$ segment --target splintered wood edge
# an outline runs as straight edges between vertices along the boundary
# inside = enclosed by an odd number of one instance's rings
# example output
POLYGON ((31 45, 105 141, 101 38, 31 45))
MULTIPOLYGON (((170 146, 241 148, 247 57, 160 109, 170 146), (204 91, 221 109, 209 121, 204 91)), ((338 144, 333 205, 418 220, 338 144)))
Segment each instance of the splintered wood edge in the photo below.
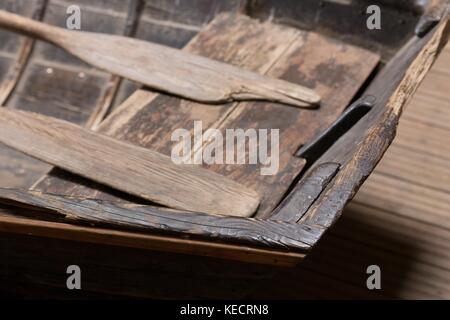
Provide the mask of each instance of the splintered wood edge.
POLYGON ((216 214, 239 216, 251 216, 256 210, 260 202, 259 195, 254 191, 224 176, 193 165, 176 165, 168 156, 103 135, 98 134, 68 122, 24 111, 10 110, 3 108, 0 112, 0 141, 17 150, 39 159, 95 181, 139 197, 178 209, 216 214), (125 164, 117 160, 126 159, 125 164), (104 161, 108 161, 108 166, 104 167, 104 161), (34 145, 30 145, 28 141, 34 141, 34 145), (130 167, 134 170, 126 170, 130 167))
MULTIPOLYGON (((6 216, 0 216, 0 232, 12 233, 33 236, 52 238, 82 242, 133 248, 156 251, 167 251, 175 253, 205 256, 223 259, 262 264, 285 266, 294 266, 305 257, 305 253, 283 251, 252 247, 239 244, 229 244, 198 240, 192 240, 169 236, 162 236, 126 231, 94 227, 88 227, 56 222, 50 222, 39 220, 35 220, 6 216)), ((19 209, 23 211, 27 209, 19 209)))
POLYGON ((143 205, 124 204, 77 197, 68 197, 33 191, 14 189, 0 188, 0 203, 17 207, 58 214, 69 221, 80 222, 87 222, 92 224, 160 233, 169 232, 183 236, 214 238, 223 241, 235 241, 263 247, 285 249, 308 250, 317 240, 316 235, 319 231, 314 228, 304 228, 290 223, 249 218, 216 216, 199 213, 186 212, 143 205))
MULTIPOLYGON (((292 106, 307 108, 317 107, 320 101, 319 95, 313 90, 300 85, 269 77, 208 58, 177 49, 134 38, 90 32, 77 32, 33 20, 4 10, 0 10, 0 25, 8 29, 44 40, 61 48, 94 67, 116 75, 145 85, 151 88, 196 101, 210 103, 226 102, 236 100, 264 100, 283 103, 292 106), (133 47, 132 51, 126 50, 127 47, 133 47), (149 54, 153 59, 148 59, 149 54)), ((93 120, 90 120, 90 125, 94 126, 93 120)))
MULTIPOLYGON (((209 256, 220 258, 242 261, 290 266, 294 265, 304 257, 305 253, 294 253, 262 249, 229 244, 219 244, 208 241, 188 240, 165 236, 143 235, 139 233, 105 229, 83 227, 54 222, 46 222, 6 216, 0 216, 0 231, 27 234, 64 239, 146 249, 209 256)), ((355 193, 357 189, 373 168, 393 138, 398 115, 388 109, 379 120, 364 141, 369 144, 374 137, 373 133, 378 134, 378 138, 385 133, 381 146, 377 144, 377 155, 369 162, 361 161, 361 157, 365 156, 367 152, 367 145, 361 145, 357 153, 358 157, 354 158, 352 165, 348 162, 335 178, 339 178, 340 181, 335 181, 319 198, 299 223, 305 225, 320 225, 324 227, 323 232, 338 218, 342 211, 343 207, 355 193), (344 175, 348 176, 348 184, 344 186, 342 201, 337 203, 329 200, 339 190, 344 175), (327 201, 336 207, 334 211, 325 212, 327 201), (357 177, 353 177, 357 168, 361 169, 357 177), (381 127, 385 127, 385 132, 380 132, 381 127), (379 123, 385 119, 387 123, 379 123)))
MULTIPOLYGON (((448 15, 440 23, 437 28, 426 37, 408 45, 407 50, 414 50, 419 47, 419 51, 411 63, 407 64, 407 59, 399 62, 407 66, 399 83, 395 84, 395 89, 382 106, 378 100, 371 113, 375 115, 375 123, 371 123, 369 128, 361 133, 364 137, 349 162, 345 163, 334 179, 333 183, 329 185, 320 197, 310 208, 299 223, 307 225, 324 227, 324 232, 339 218, 345 206, 353 197, 359 188, 380 160, 394 138, 400 115, 403 108, 411 98, 447 41, 449 36, 449 31, 448 15)), ((330 155, 333 159, 338 160, 335 155, 330 155)), ((401 60, 405 52, 401 52, 401 60)), ((359 128, 355 126, 353 132, 359 128)), ((326 153, 323 158, 326 159, 326 153)))

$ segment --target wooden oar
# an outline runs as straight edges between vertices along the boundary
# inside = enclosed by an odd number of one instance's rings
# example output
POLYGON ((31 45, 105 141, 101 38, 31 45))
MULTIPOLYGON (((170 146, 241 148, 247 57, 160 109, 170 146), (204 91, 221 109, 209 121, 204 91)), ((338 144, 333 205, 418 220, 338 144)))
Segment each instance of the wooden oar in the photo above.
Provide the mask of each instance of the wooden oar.
POLYGON ((0 142, 15 149, 41 160, 87 178, 130 194, 174 208, 207 213, 248 217, 257 210, 260 200, 256 192, 230 179, 208 170, 191 165, 177 165, 172 162, 171 158, 162 154, 98 134, 65 121, 29 112, 0 108, 0 142))
POLYGON ((268 77, 223 63, 175 49, 152 43, 124 37, 95 33, 72 31, 52 26, 0 10, 0 26, 29 35, 34 36, 59 46, 87 63, 99 68, 146 85, 152 88, 202 102, 211 103, 216 103, 234 100, 266 100, 279 102, 299 107, 315 107, 320 101, 320 97, 313 91, 305 87, 281 80, 268 77))

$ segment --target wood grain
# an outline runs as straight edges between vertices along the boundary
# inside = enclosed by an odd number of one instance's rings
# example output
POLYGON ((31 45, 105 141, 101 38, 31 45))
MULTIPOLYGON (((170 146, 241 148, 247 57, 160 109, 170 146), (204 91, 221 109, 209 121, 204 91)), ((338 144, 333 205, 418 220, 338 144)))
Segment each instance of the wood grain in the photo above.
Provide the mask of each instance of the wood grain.
POLYGON ((0 232, 14 233, 28 235, 32 234, 43 238, 53 238, 75 242, 105 244, 129 249, 136 248, 152 251, 173 252, 185 255, 196 255, 204 257, 214 257, 222 259, 283 266, 292 266, 299 262, 305 255, 304 253, 250 246, 244 246, 238 243, 223 243, 198 239, 185 239, 178 236, 156 235, 124 230, 117 230, 109 228, 83 226, 65 223, 35 219, 24 219, 19 213, 29 213, 30 209, 22 209, 11 206, 9 211, 18 212, 14 215, 7 215, 3 209, 0 213, 1 221, 0 232))
MULTIPOLYGON (((5 78, 1 83, 0 88, 0 106, 4 106, 7 100, 15 88, 26 65, 34 47, 35 41, 34 39, 25 37, 24 39, 21 39, 21 45, 18 53, 17 58, 10 68, 5 78)), ((38 0, 33 6, 33 10, 30 18, 37 20, 41 20, 46 8, 47 0, 38 0)))
MULTIPOLYGON (((257 215, 266 218, 278 204, 305 165, 305 160, 293 155, 299 146, 313 138, 319 131, 333 122, 344 109, 358 89, 377 63, 380 56, 364 50, 341 43, 315 33, 302 32, 295 29, 257 21, 247 17, 222 14, 203 30, 187 46, 185 50, 276 77, 281 77, 288 81, 314 87, 324 97, 320 109, 310 110, 301 110, 277 104, 257 102, 218 106, 210 106, 141 90, 136 92, 102 123, 99 132, 169 155, 174 145, 171 139, 172 132, 179 128, 192 129, 194 120, 201 120, 205 131, 209 128, 217 128, 223 132, 228 128, 280 129, 280 159, 278 172, 272 176, 264 176, 260 174, 261 165, 210 165, 205 167, 237 181, 258 192, 263 197, 257 215)), ((117 201, 117 195, 111 196, 111 191, 96 185, 87 185, 75 177, 66 175, 57 170, 37 185, 36 190, 47 192, 77 196, 86 196, 117 201)), ((211 139, 205 139, 203 147, 210 143, 211 139)), ((197 144, 195 151, 197 157, 200 149, 197 144)))
MULTIPOLYGON (((171 139, 172 132, 176 129, 181 128, 191 129, 194 120, 201 120, 205 127, 210 127, 230 110, 233 105, 207 105, 141 90, 136 92, 120 106, 101 125, 98 132, 169 155, 173 146, 171 139)), ((186 46, 184 50, 265 74, 297 37, 298 31, 290 28, 278 27, 268 24, 263 24, 247 17, 224 14, 219 16, 201 32, 186 46)), ((86 184, 73 176, 68 176, 59 170, 54 170, 49 178, 43 180, 36 186, 36 190, 60 194, 81 195, 103 199, 117 200, 113 192, 98 185, 86 184)), ((296 163, 302 168, 304 161, 299 158, 296 163)))
POLYGON ((283 200, 271 215, 270 220, 290 222, 291 223, 297 223, 304 214, 319 196, 324 189, 336 174, 339 169, 339 164, 333 163, 324 163, 319 165, 299 182, 291 192, 283 200))
POLYGON ((159 153, 116 140, 109 137, 97 134, 65 121, 23 111, 0 109, 0 142, 41 160, 98 182, 139 197, 175 208, 217 214, 243 216, 249 216, 256 210, 260 200, 255 192, 229 179, 209 171, 194 166, 182 165, 175 165, 170 158, 159 153))
POLYGON ((176 234, 182 236, 214 238, 221 241, 234 241, 238 239, 242 243, 281 249, 304 250, 309 249, 310 245, 317 241, 316 234, 320 234, 320 230, 276 221, 266 221, 249 218, 215 216, 206 214, 179 211, 143 205, 135 205, 121 204, 82 198, 65 197, 37 192, 14 189, 6 189, 0 188, 0 203, 41 211, 48 211, 64 215, 67 220, 73 222, 87 222, 91 224, 108 227, 133 229, 139 231, 176 234), (166 227, 170 225, 170 230, 166 227))
MULTIPOLYGON (((107 88, 98 104, 92 112, 85 125, 88 129, 95 130, 98 126, 112 109, 114 100, 118 93, 123 80, 120 76, 112 74, 110 77, 107 88)), ((125 26, 122 36, 132 37, 135 35, 139 19, 139 16, 142 10, 142 2, 139 0, 131 0, 128 4, 127 16, 126 19, 125 26)))
POLYGON ((271 215, 273 209, 279 204, 289 187, 301 171, 306 161, 293 155, 304 144, 311 140, 318 134, 333 123, 345 109, 353 97, 378 63, 380 56, 366 50, 343 43, 314 32, 305 32, 298 35, 289 47, 267 73, 270 76, 279 77, 288 81, 305 85, 314 88, 322 97, 321 107, 316 110, 285 108, 278 104, 268 103, 261 106, 251 102, 244 102, 237 105, 212 126, 219 129, 223 133, 229 128, 279 129, 279 170, 275 176, 263 176, 258 172, 262 165, 258 164, 255 169, 250 166, 214 165, 210 166, 211 170, 230 177, 258 191, 263 196, 261 205, 256 216, 267 218, 271 215))
POLYGON ((59 46, 84 61, 99 68, 146 85, 152 88, 197 101, 212 103, 228 102, 235 100, 266 100, 279 102, 299 107, 310 107, 316 105, 320 102, 320 97, 310 89, 281 80, 265 77, 259 74, 244 70, 219 62, 156 44, 124 37, 96 33, 76 32, 58 28, 4 11, 0 11, 0 25, 9 29, 38 37, 59 46))
MULTIPOLYGON (((205 242, 200 245, 191 241, 168 237, 158 237, 147 235, 143 237, 141 233, 131 232, 125 234, 123 231, 73 226, 60 223, 50 223, 43 221, 6 217, 2 216, 2 223, 0 227, 4 232, 15 232, 23 234, 33 233, 45 237, 54 237, 58 239, 70 239, 85 242, 103 242, 108 244, 152 249, 156 246, 163 250, 171 250, 177 252, 191 252, 196 254, 221 255, 228 258, 233 255, 244 260, 249 250, 238 245, 231 248, 229 244, 220 246, 223 250, 217 253, 219 247, 213 241, 205 242), (171 241, 171 245, 166 244, 171 241)), ((395 119, 369 116, 370 121, 362 121, 356 128, 356 134, 353 129, 350 141, 352 146, 356 148, 369 144, 374 150, 366 149, 361 152, 356 153, 356 158, 351 167, 344 166, 347 179, 339 179, 336 186, 337 192, 324 195, 320 200, 324 200, 328 196, 333 199, 327 211, 330 215, 322 215, 329 221, 333 222, 333 215, 354 191, 371 171, 376 162, 373 158, 381 154, 387 144, 382 139, 388 140, 393 136, 389 133, 394 131, 396 126, 395 119), (364 129, 373 126, 375 121, 378 125, 377 130, 386 129, 378 140, 363 140, 367 133, 364 129)), ((412 59, 424 46, 431 38, 427 38, 418 44, 416 39, 411 42, 415 49, 412 54, 408 50, 406 59, 395 59, 394 63, 400 65, 392 70, 400 80, 412 59)), ((345 164, 347 159, 355 155, 355 150, 341 141, 336 142, 329 160, 338 160, 345 164)), ((381 85, 378 93, 382 92, 381 97, 393 95, 391 89, 397 87, 391 83, 398 84, 395 77, 391 78, 388 73, 381 72, 376 82, 381 85)), ((332 276, 317 282, 309 282, 323 288, 328 288, 331 280, 335 279, 337 274, 336 269, 332 276)), ((326 256, 339 262, 343 261, 342 257, 335 255, 340 246, 336 246, 326 252, 326 256)), ((379 109, 384 110, 387 99, 378 104, 379 109)), ((292 280, 290 276, 283 289, 292 284, 292 280)), ((311 274, 311 270, 301 270, 306 273, 306 279, 311 274)), ((398 228, 402 229, 405 220, 398 223, 398 228)), ((381 134, 375 130, 371 135, 381 134)), ((264 259, 266 252, 258 258, 264 259)), ((319 258, 322 268, 324 260, 319 258)), ((313 291, 317 293, 319 289, 314 287, 313 291)), ((357 236, 354 241, 359 242, 360 240, 357 236)), ((353 287, 362 283, 358 281, 353 287)), ((359 246, 355 242, 352 247, 359 246)), ((341 265, 333 265, 336 266, 339 270, 341 265)), ((344 233, 345 238, 350 236, 344 233)), ((369 258, 369 263, 374 263, 369 258)), ((399 55, 405 55, 404 51, 399 55)), ((406 95, 412 94, 409 91, 406 95)), ((295 274, 299 270, 294 270, 295 274)))
POLYGON ((442 20, 434 31, 429 33, 422 38, 416 37, 401 49, 397 54, 380 72, 363 94, 365 96, 372 96, 376 98, 374 106, 368 114, 343 136, 321 157, 318 161, 338 161, 342 166, 334 181, 309 210, 302 219, 326 227, 331 226, 340 215, 346 203, 352 199, 361 185, 379 161, 394 138, 400 115, 404 107, 409 101, 447 41, 450 33, 450 27, 447 17, 442 20))

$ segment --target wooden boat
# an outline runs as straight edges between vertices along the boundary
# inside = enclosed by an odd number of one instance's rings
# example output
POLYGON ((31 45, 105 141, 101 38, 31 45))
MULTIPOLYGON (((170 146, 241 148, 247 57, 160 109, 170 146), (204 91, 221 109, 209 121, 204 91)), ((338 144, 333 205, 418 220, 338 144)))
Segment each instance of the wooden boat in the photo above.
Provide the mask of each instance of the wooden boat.
MULTIPOLYGON (((224 123, 229 127, 280 128, 280 169, 275 176, 260 176, 254 166, 235 169, 225 165, 208 168, 256 190, 264 199, 255 215, 248 218, 211 215, 199 212, 160 212, 154 205, 33 159, 5 146, 0 147, 0 227, 3 259, 0 263, 1 277, 4 283, 25 282, 30 287, 60 288, 65 286, 63 269, 70 264, 83 264, 91 273, 86 285, 90 291, 140 296, 189 297, 209 296, 230 297, 242 295, 251 284, 267 277, 276 269, 264 265, 292 266, 300 262, 340 216, 345 206, 372 171, 393 139, 401 113, 448 39, 448 1, 379 1, 382 18, 381 30, 367 27, 369 1, 262 0, 254 1, 196 0, 176 1, 140 0, 91 2, 78 0, 82 15, 82 30, 123 35, 152 41, 313 88, 322 96, 322 104, 317 110, 302 110, 262 101, 209 106, 142 88, 139 84, 90 67, 67 53, 48 44, 0 30, 0 103, 6 108, 26 110, 66 120, 127 142, 170 155, 170 131, 200 119, 211 126, 224 123), (104 281, 102 286, 95 283, 102 274, 120 280, 104 281), (132 270, 126 276, 117 270, 132 270)), ((53 0, 14 1, 0 0, 0 8, 52 24, 64 26, 69 3, 53 0)))

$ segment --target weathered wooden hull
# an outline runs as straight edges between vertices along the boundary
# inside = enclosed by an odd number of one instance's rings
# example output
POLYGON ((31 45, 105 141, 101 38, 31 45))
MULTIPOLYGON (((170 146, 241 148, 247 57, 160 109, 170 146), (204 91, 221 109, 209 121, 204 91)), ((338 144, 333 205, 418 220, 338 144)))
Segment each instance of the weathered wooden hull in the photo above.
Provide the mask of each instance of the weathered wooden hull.
MULTIPOLYGON (((301 143, 296 156, 306 159, 307 165, 275 209, 262 213, 255 219, 218 218, 199 232, 189 225, 202 219, 201 214, 193 219, 187 217, 184 225, 156 220, 150 225, 131 220, 121 221, 119 216, 105 218, 82 210, 78 200, 47 212, 39 195, 27 193, 8 195, 10 201, 0 209, 0 227, 3 259, 0 263, 1 277, 13 287, 16 280, 27 282, 29 286, 52 288, 64 287, 64 267, 73 256, 76 263, 88 265, 93 271, 87 282, 88 291, 116 295, 171 297, 228 297, 243 296, 276 270, 263 265, 293 266, 301 260, 340 216, 344 207, 372 171, 393 139, 402 109, 413 94, 448 39, 448 18, 445 1, 431 1, 425 6, 419 1, 380 1, 385 25, 379 32, 353 26, 359 23, 365 24, 365 15, 359 13, 369 4, 364 0, 348 6, 337 2, 301 1, 258 1, 182 1, 178 6, 170 1, 130 1, 100 1, 87 9, 88 15, 101 14, 104 19, 86 19, 87 29, 138 37, 179 48, 188 43, 200 30, 202 25, 222 11, 240 12, 263 20, 269 17, 276 22, 304 30, 314 30, 327 36, 379 53, 382 63, 358 92, 354 101, 341 117, 317 125, 311 130, 311 137, 301 143), (96 276, 103 273, 121 280, 96 286, 96 276), (36 261, 36 271, 24 269, 25 261, 36 261), (123 270, 131 270, 132 276, 119 275, 123 270), (43 259, 38 252, 51 247, 43 259), (166 233, 158 232, 158 225, 165 225, 166 233), (115 15, 108 15, 106 8, 113 8, 115 15), (179 289, 179 283, 184 281, 186 290, 179 289), (207 288, 213 282, 218 292, 207 288), (238 228, 240 232, 231 232, 230 228, 238 228)), ((7 107, 29 110, 61 118, 89 127, 98 123, 140 86, 127 80, 92 69, 70 56, 46 44, 4 33, 0 57, 0 103, 7 107)), ((51 167, 2 146, 0 150, 0 187, 26 190, 35 186, 48 187, 40 179, 51 167)), ((62 2, 36 0, 31 7, 28 1, 4 1, 0 5, 23 14, 52 23, 60 20, 62 2)), ((85 180, 69 176, 57 169, 51 169, 52 179, 61 179, 109 192, 85 180)))

